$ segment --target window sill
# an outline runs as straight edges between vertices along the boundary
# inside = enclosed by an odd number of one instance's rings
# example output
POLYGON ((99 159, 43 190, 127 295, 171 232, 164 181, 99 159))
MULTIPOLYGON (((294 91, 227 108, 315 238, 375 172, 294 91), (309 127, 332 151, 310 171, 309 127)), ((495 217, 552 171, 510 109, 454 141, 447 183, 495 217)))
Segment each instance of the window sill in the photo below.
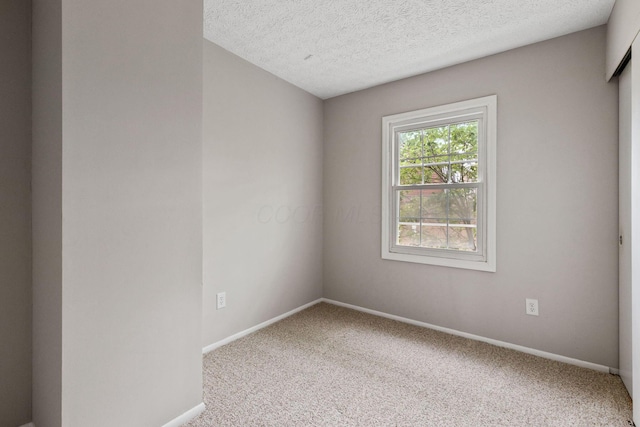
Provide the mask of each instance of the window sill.
POLYGON ((391 252, 387 250, 383 250, 382 255, 382 259, 423 264, 447 267, 473 270, 489 272, 496 272, 496 268, 495 261, 490 260, 482 261, 476 261, 460 259, 439 257, 401 253, 391 252))

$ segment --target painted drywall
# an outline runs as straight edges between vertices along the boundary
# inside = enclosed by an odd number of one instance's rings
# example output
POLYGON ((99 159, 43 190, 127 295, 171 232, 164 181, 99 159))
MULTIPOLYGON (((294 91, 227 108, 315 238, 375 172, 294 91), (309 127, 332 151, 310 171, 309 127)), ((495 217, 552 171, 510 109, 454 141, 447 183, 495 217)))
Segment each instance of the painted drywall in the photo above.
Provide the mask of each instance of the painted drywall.
POLYGON ((322 289, 322 101, 315 97, 205 40, 204 47, 204 140, 203 156, 204 256, 203 346, 209 345, 321 297, 322 289), (216 311, 216 296, 217 292, 226 292, 227 307, 216 311))
MULTIPOLYGON (((38 245, 49 251, 33 252, 40 282, 35 290, 34 307, 42 318, 54 320, 51 350, 38 346, 36 359, 54 351, 54 357, 41 361, 43 371, 60 374, 60 386, 52 380, 36 384, 36 393, 53 392, 51 398, 36 399, 36 426, 156 426, 165 424, 201 403, 202 211, 201 159, 202 153, 202 1, 140 0, 121 2, 87 2, 80 0, 60 0, 45 4, 57 12, 34 19, 41 33, 52 27, 50 44, 60 46, 49 53, 33 46, 39 79, 61 90, 48 100, 47 87, 34 87, 34 98, 43 104, 44 117, 34 116, 35 126, 53 131, 54 147, 45 146, 45 134, 35 135, 34 178, 38 178, 39 191, 34 191, 34 218, 41 220, 38 245), (49 268, 54 271, 50 284, 42 274, 49 268), (51 158, 35 160, 49 150, 55 150, 51 158), (54 187, 53 194, 42 194, 47 185, 54 187), (54 294, 47 309, 44 298, 54 294), (43 182, 48 173, 53 183, 43 182)), ((45 5, 36 6, 43 12, 45 5)))
POLYGON ((62 199, 62 23, 61 19, 62 5, 60 1, 33 0, 32 60, 33 72, 32 103, 32 227, 33 249, 32 254, 33 330, 33 403, 32 410, 34 423, 40 427, 62 427, 62 199))
MULTIPOLYGON (((633 394, 637 397, 640 393, 640 343, 640 316, 638 312, 640 308, 640 270, 638 266, 640 262, 640 227, 636 225, 640 223, 640 45, 637 40, 632 44, 631 73, 631 183, 631 236, 631 296, 632 300, 631 304, 632 310, 631 317, 631 366, 636 367, 632 371, 632 386, 633 394)), ((636 422, 640 421, 640 405, 633 405, 633 417, 636 422)))
POLYGON ((614 73, 640 31, 640 2, 637 0, 616 0, 607 25, 606 73, 607 79, 610 79, 614 73))
POLYGON ((631 160, 631 130, 632 126, 631 119, 631 89, 632 64, 629 62, 619 78, 619 234, 621 238, 619 249, 619 369, 620 375, 632 398, 633 397, 632 376, 632 295, 631 276, 632 272, 631 253, 631 231, 632 227, 631 218, 631 189, 632 185, 631 176, 632 165, 631 160))
POLYGON ((0 332, 0 417, 0 425, 16 426, 31 421, 31 205, 30 201, 31 105, 31 5, 29 1, 19 0, 0 0, 0 102, 0 332))
POLYGON ((618 367, 618 116, 617 83, 607 83, 603 77, 606 28, 599 27, 497 55, 325 101, 324 190, 324 297, 453 329, 611 367, 618 367), (493 94, 498 96, 497 205, 497 273, 489 273, 384 260, 380 258, 381 148, 381 120, 382 116, 493 94), (538 298, 540 317, 525 315, 525 298, 538 298))

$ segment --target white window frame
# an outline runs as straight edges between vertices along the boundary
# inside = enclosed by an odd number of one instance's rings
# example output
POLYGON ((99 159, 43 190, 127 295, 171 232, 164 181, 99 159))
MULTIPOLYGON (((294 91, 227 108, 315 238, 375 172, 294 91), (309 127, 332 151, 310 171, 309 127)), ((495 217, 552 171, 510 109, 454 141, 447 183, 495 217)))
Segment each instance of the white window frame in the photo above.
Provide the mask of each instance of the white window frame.
POLYGON ((496 179, 497 95, 485 97, 382 117, 382 255, 383 259, 492 272, 496 272, 496 179), (479 118, 478 139, 478 222, 477 226, 478 244, 478 253, 453 250, 403 246, 396 244, 397 214, 396 192, 399 188, 398 182, 399 174, 398 145, 396 139, 398 131, 440 124, 453 123, 467 118, 479 118))

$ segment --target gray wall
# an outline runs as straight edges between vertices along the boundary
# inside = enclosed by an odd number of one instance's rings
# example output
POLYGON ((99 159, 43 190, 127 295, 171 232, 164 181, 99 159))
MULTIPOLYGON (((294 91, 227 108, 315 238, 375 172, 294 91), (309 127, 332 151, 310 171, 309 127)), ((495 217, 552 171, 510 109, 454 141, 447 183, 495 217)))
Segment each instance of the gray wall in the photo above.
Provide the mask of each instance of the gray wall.
POLYGON ((202 193, 201 175, 202 95, 202 1, 140 0, 116 3, 62 0, 36 3, 34 47, 34 283, 35 338, 36 345, 34 419, 37 426, 160 426, 201 403, 202 193))
POLYGON ((62 370, 62 70, 61 18, 62 6, 60 1, 33 0, 33 43, 32 47, 33 75, 32 99, 33 103, 32 128, 32 178, 33 298, 33 419, 38 427, 61 426, 62 370))
POLYGON ((31 115, 31 2, 23 0, 0 0, 0 92, 0 343, 0 425, 6 426, 21 425, 31 420, 31 286, 30 183, 31 115))
POLYGON ((322 289, 322 101, 241 59, 205 39, 204 54, 204 301, 203 347, 321 297, 322 289), (216 293, 226 291, 227 307, 216 311, 216 293))
POLYGON ((425 322, 612 367, 618 367, 618 262, 617 85, 604 82, 606 27, 599 27, 449 68, 325 101, 324 194, 324 297, 425 322), (497 273, 490 273, 380 260, 381 148, 381 116, 492 94, 498 95, 497 273), (540 317, 525 316, 524 299, 539 298, 540 317))

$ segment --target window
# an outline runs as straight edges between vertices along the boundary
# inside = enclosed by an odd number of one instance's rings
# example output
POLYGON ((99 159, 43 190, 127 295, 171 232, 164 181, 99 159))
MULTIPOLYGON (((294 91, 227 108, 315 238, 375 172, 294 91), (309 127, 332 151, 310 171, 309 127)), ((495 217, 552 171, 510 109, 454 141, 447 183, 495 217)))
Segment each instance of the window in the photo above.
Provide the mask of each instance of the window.
POLYGON ((496 131, 497 99, 496 95, 383 117, 382 259, 387 259, 496 272, 495 214, 496 170, 496 131))

